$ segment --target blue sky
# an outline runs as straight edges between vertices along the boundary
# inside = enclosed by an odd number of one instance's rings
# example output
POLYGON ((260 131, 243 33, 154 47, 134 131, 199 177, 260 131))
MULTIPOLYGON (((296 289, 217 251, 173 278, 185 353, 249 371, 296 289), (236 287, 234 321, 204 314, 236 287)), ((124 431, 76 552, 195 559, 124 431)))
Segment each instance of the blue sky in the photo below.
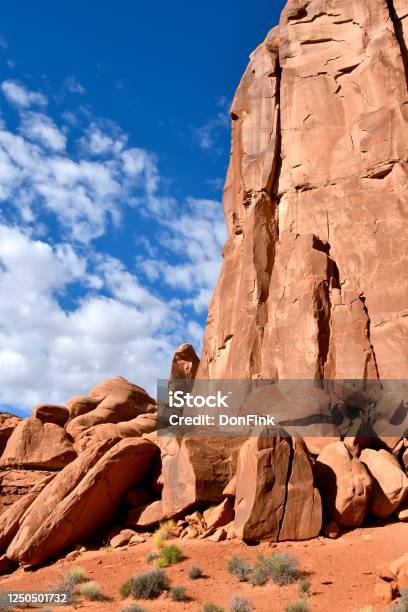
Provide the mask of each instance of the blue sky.
POLYGON ((221 205, 222 186, 228 162, 230 140, 228 108, 250 53, 277 21, 282 3, 259 0, 249 7, 245 2, 207 2, 205 6, 189 2, 138 3, 128 0, 62 3, 28 0, 22 6, 10 1, 3 3, 0 33, 0 220, 0 401, 3 408, 26 411, 39 401, 63 402, 73 394, 85 392, 100 380, 119 373, 154 392, 156 378, 166 376, 175 347, 184 340, 200 348, 207 307, 220 267, 220 250, 226 236, 221 205))

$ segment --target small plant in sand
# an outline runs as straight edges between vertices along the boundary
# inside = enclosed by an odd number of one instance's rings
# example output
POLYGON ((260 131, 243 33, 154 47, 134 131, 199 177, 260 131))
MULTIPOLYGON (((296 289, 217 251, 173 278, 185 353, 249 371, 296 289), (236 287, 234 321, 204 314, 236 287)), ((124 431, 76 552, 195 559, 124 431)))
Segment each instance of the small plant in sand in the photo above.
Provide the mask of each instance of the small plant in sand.
POLYGON ((103 593, 99 584, 95 581, 88 581, 80 584, 78 589, 81 595, 90 601, 102 601, 106 599, 106 597, 103 593))
POLYGON ((146 557, 146 562, 149 564, 151 564, 158 559, 160 555, 156 552, 154 551, 152 551, 148 553, 146 557))
POLYGON ((120 595, 124 598, 131 596, 136 599, 154 599, 160 596, 161 593, 168 590, 170 585, 168 577, 163 569, 155 569, 143 572, 131 578, 123 584, 120 590, 120 595))
POLYGON ((181 550, 175 545, 171 545, 167 546, 163 546, 160 551, 160 555, 157 561, 157 567, 161 568, 169 565, 173 565, 178 563, 182 560, 183 556, 181 550))
POLYGON ((268 581, 269 575, 268 570, 263 563, 257 562, 254 567, 249 577, 249 582, 254 586, 262 586, 268 581))
POLYGON ((303 598, 298 599, 288 603, 285 609, 286 612, 309 612, 310 608, 309 603, 307 599, 303 597, 303 598))
POLYGON ((121 608, 120 612, 147 612, 145 608, 142 607, 137 604, 132 604, 126 607, 122 608, 121 608))
POLYGON ((202 612, 225 612, 223 608, 211 602, 207 602, 202 609, 202 612))
POLYGON ((375 612, 375 608, 374 606, 369 605, 367 606, 359 607, 358 612, 375 612))
POLYGON ((153 540, 156 547, 160 549, 164 546, 165 541, 175 536, 175 530, 176 526, 174 520, 170 520, 163 522, 160 526, 155 532, 153 536, 153 540))
POLYGON ((188 575, 190 579, 195 580, 200 579, 198 578, 202 577, 203 573, 202 569, 198 566, 194 565, 187 570, 187 575, 188 575))
POLYGON ((9 601, 8 596, 6 592, 0 590, 0 612, 9 612, 12 610, 12 606, 9 601))
POLYGON ((250 599, 234 595, 231 601, 230 608, 230 612, 251 612, 255 609, 250 599))
POLYGON ((264 565, 265 569, 273 582, 279 585, 284 585, 294 583, 299 579, 298 560, 287 553, 275 553, 268 557, 261 555, 258 558, 260 563, 264 565))
POLYGON ((169 593, 170 597, 173 601, 180 602, 188 600, 185 587, 181 586, 176 586, 171 588, 169 593))
POLYGON ((85 573, 83 568, 79 566, 70 569, 66 572, 65 577, 67 581, 68 582, 72 585, 74 585, 82 583, 86 581, 85 573))
POLYGON ((299 596, 302 597, 306 596, 309 592, 311 587, 311 581, 307 579, 303 579, 300 583, 298 589, 299 596))
POLYGON ((248 580, 251 572, 251 568, 249 564, 246 559, 236 556, 234 556, 229 559, 227 566, 228 572, 236 578, 241 582, 249 581, 248 580))

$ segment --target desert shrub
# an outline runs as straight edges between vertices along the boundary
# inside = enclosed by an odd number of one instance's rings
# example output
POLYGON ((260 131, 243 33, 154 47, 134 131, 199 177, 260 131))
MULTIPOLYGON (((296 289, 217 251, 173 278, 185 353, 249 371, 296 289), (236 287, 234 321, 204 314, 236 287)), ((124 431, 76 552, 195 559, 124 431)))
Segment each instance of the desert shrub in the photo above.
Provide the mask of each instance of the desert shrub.
POLYGON ((86 581, 84 569, 82 567, 78 566, 72 568, 66 572, 65 577, 68 583, 72 584, 73 585, 79 584, 86 581))
POLYGON ((299 585, 298 590, 300 596, 304 596, 308 594, 310 590, 311 586, 311 584, 310 580, 306 579, 305 579, 301 581, 299 585))
POLYGON ((279 585, 286 585, 295 582, 299 579, 298 560, 287 553, 274 553, 269 557, 259 556, 259 562, 264 565, 272 581, 279 585))
POLYGON ((252 612, 254 608, 253 604, 248 598, 244 598, 237 595, 234 595, 231 601, 230 608, 230 612, 252 612))
POLYGON ((175 525, 174 521, 170 520, 162 523, 158 529, 154 532, 153 540, 157 548, 161 549, 164 545, 165 541, 174 536, 175 532, 176 525, 175 525))
POLYGON ((203 573, 202 569, 198 566, 196 565, 194 565, 188 569, 187 572, 188 575, 190 579, 195 580, 201 577, 202 577, 203 573))
POLYGON ((259 562, 255 564, 255 565, 249 577, 250 583, 254 586, 261 586, 265 584, 269 578, 269 574, 267 569, 264 564, 259 562))
POLYGON ((249 576, 251 572, 251 568, 247 561, 243 558, 236 556, 234 556, 229 559, 227 566, 228 572, 241 582, 248 581, 249 576))
POLYGON ((61 581, 51 585, 50 584, 49 591, 53 593, 65 593, 67 598, 66 601, 67 604, 73 604, 75 595, 74 588, 75 586, 72 581, 72 578, 63 575, 63 579, 61 581))
POLYGON ((215 604, 211 602, 209 602, 205 604, 202 610, 202 612, 224 612, 224 609, 215 604))
POLYGON ((181 550, 175 545, 168 546, 163 546, 160 552, 160 555, 157 561, 157 567, 163 567, 167 565, 173 565, 178 563, 182 560, 183 556, 181 550))
POLYGON ((163 569, 154 569, 139 574, 129 579, 120 589, 120 593, 123 598, 130 596, 130 595, 136 599, 155 599, 164 591, 169 590, 169 580, 163 569))
POLYGON ((303 597, 297 600, 288 603, 285 609, 286 612, 307 612, 310 610, 309 603, 307 599, 303 597))
POLYGON ((145 608, 143 608, 137 604, 129 604, 131 605, 124 607, 126 608, 121 608, 120 612, 147 612, 145 608))
POLYGON ((172 600, 177 602, 186 601, 188 598, 186 594, 186 590, 185 587, 181 586, 176 586, 171 588, 169 593, 170 597, 172 600))
POLYGON ((102 592, 100 585, 95 581, 89 581, 79 584, 79 590, 80 594, 90 601, 100 601, 106 599, 105 595, 102 592))
POLYGON ((152 551, 148 553, 146 557, 146 562, 149 564, 153 563, 155 561, 159 558, 160 555, 156 552, 154 551, 152 551))

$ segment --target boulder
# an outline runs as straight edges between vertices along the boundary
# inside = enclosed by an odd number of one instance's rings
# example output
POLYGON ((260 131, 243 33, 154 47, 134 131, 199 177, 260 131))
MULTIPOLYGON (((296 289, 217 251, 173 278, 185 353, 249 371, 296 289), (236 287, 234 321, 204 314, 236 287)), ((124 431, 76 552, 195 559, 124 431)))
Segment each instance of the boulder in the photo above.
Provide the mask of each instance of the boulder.
POLYGON ((14 504, 30 493, 36 490, 39 485, 41 487, 44 480, 49 477, 54 477, 56 472, 36 469, 32 470, 28 469, 0 467, 0 514, 3 515, 14 504))
POLYGON ((69 437, 63 428, 53 423, 44 423, 38 418, 29 418, 21 421, 14 430, 8 441, 1 458, 0 464, 30 468, 58 470, 62 469, 77 457, 69 437))
POLYGON ((2 454, 9 438, 18 424, 21 420, 21 418, 16 416, 9 413, 0 413, 0 458, 2 454))
POLYGON ((92 410, 73 419, 67 425, 67 432, 74 438, 78 438, 81 433, 93 426, 104 423, 118 423, 131 420, 138 416, 143 414, 156 412, 156 405, 155 400, 148 395, 145 390, 129 382, 123 378, 118 376, 113 378, 98 385, 90 392, 90 395, 97 398, 103 397, 102 401, 92 410))
POLYGON ((234 529, 239 538, 250 541, 294 539, 305 539, 317 536, 322 526, 322 515, 320 495, 314 487, 311 463, 304 442, 300 438, 293 440, 280 428, 264 430, 263 435, 249 439, 240 450, 237 467, 234 529))
POLYGON ((111 547, 116 548, 129 544, 135 534, 134 530, 128 529, 122 529, 118 534, 114 536, 110 539, 110 543, 111 547))
POLYGON ((127 515, 126 526, 143 529, 155 526, 161 522, 164 518, 162 500, 158 500, 153 502, 131 509, 127 515))
POLYGON ((382 582, 375 585, 375 598, 377 603, 381 604, 386 605, 392 602, 395 597, 396 593, 395 587, 392 583, 386 582, 382 582))
POLYGON ((105 423, 93 426, 79 434, 74 443, 74 447, 78 453, 82 452, 91 445, 108 438, 115 437, 123 438, 134 437, 140 437, 144 434, 155 432, 157 428, 157 415, 153 414, 142 414, 131 420, 118 423, 105 423))
POLYGON ((216 528, 221 527, 229 523, 233 520, 234 516, 234 509, 233 505, 230 500, 226 497, 219 505, 211 507, 204 511, 203 515, 207 528, 209 529, 213 527, 216 528))
POLYGON ((44 477, 30 488, 30 492, 23 495, 16 501, 1 515, 0 534, 0 551, 5 550, 17 533, 24 515, 27 510, 45 487, 55 476, 52 474, 44 477))
POLYGON ((104 398, 104 396, 96 396, 96 397, 88 395, 80 395, 70 398, 66 403, 66 407, 69 412, 69 416, 70 420, 88 413, 96 408, 101 402, 104 398))
POLYGON ((32 413, 32 417, 40 420, 44 423, 53 423, 62 427, 64 427, 69 418, 69 410, 64 406, 44 403, 35 406, 32 413))
POLYGON ((11 559, 30 565, 38 564, 80 543, 98 533, 108 525, 117 511, 128 489, 145 479, 158 450, 157 446, 147 440, 139 439, 129 439, 118 441, 112 439, 95 445, 83 453, 60 473, 40 494, 26 513, 17 534, 7 549, 7 556, 11 559))
POLYGON ((373 480, 373 489, 368 510, 374 515, 385 520, 400 506, 408 493, 408 478, 404 473, 399 464, 392 454, 387 451, 383 450, 376 451, 371 449, 364 449, 361 454, 360 459, 366 467, 373 480))
POLYGON ((223 498, 223 491, 235 473, 238 453, 243 441, 242 439, 232 438, 193 438, 187 436, 181 439, 169 438, 162 439, 161 443, 163 488, 162 493, 163 509, 164 515, 168 518, 174 517, 178 515, 199 503, 221 502, 223 498))
POLYGON ((339 526, 353 528, 361 525, 367 510, 372 488, 372 480, 365 467, 358 458, 352 455, 345 443, 339 441, 326 446, 318 456, 315 465, 316 481, 322 497, 326 518, 334 520, 339 526))
POLYGON ((184 343, 179 346, 176 350, 173 359, 169 379, 170 381, 179 380, 191 380, 195 379, 200 360, 195 351, 194 347, 190 344, 184 343))

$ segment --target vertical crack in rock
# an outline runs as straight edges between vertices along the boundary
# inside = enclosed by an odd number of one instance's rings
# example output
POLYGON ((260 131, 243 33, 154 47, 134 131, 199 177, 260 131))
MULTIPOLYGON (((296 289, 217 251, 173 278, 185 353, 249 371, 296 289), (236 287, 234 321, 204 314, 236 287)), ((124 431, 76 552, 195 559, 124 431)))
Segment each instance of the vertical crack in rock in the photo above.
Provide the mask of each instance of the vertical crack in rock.
POLYGON ((371 321, 366 303, 366 299, 363 292, 359 298, 363 306, 363 310, 365 314, 367 319, 366 324, 366 330, 367 338, 371 352, 367 359, 365 369, 364 375, 364 379, 368 379, 368 366, 370 359, 370 355, 373 360, 376 373, 377 379, 380 380, 380 376, 374 347, 371 341, 371 321))
POLYGON ((386 0, 388 10, 394 29, 395 36, 399 45, 404 68, 405 74, 405 79, 408 90, 408 50, 406 42, 404 37, 402 24, 394 5, 394 0, 386 0))
POLYGON ((285 492, 284 496, 282 512, 279 520, 279 524, 277 532, 276 541, 280 541, 280 535, 282 528, 285 516, 286 509, 288 498, 288 494, 289 484, 291 479, 294 459, 294 450, 293 441, 291 437, 287 438, 290 450, 288 463, 285 486, 285 492))

